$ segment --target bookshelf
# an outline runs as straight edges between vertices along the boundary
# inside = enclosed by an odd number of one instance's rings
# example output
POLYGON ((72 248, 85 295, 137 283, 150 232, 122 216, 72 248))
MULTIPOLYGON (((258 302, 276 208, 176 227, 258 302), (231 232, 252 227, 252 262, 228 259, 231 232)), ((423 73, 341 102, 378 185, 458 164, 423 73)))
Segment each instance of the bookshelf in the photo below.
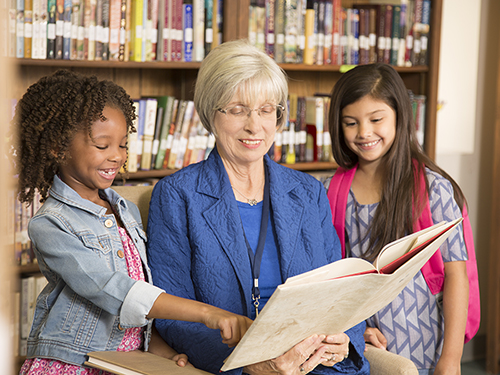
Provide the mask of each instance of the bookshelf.
MULTIPOLYGON (((14 59, 16 85, 12 90, 12 95, 16 98, 20 98, 29 86, 40 78, 64 67, 85 74, 94 74, 103 79, 110 79, 123 87, 132 98, 152 96, 169 95, 179 98, 192 100, 195 80, 201 62, 132 62, 61 60, 14 59)), ((395 67, 403 79, 407 87, 415 93, 427 96, 425 127, 425 150, 431 158, 435 157, 438 78, 442 6, 443 0, 431 0, 430 40, 428 65, 411 67, 395 67)), ((289 78, 289 92, 302 96, 311 96, 317 93, 328 94, 342 74, 340 65, 309 65, 308 64, 279 64, 286 72, 289 78)), ((248 33, 250 0, 224 0, 223 40, 227 41, 247 37, 248 33)), ((326 162, 300 163, 285 166, 306 172, 327 171, 335 169, 337 164, 326 162)), ((130 173, 127 178, 135 180, 164 177, 175 172, 177 170, 165 169, 130 173)), ((39 272, 37 264, 17 267, 17 275, 26 277, 39 272)), ((370 0, 343 0, 341 5, 349 7, 357 3, 368 3, 370 0)), ((21 364, 22 358, 17 358, 17 363, 21 364)))

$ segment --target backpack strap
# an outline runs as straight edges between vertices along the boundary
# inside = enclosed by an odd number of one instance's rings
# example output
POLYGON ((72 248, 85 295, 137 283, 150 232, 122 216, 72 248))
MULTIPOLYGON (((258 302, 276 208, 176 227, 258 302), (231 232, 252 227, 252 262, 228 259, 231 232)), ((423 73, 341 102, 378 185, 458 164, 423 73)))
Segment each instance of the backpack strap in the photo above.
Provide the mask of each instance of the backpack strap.
POLYGON ((329 188, 327 193, 332 214, 332 220, 341 244, 342 258, 345 258, 346 254, 345 247, 345 216, 348 197, 349 192, 357 167, 346 170, 341 167, 337 169, 330 182, 329 188))

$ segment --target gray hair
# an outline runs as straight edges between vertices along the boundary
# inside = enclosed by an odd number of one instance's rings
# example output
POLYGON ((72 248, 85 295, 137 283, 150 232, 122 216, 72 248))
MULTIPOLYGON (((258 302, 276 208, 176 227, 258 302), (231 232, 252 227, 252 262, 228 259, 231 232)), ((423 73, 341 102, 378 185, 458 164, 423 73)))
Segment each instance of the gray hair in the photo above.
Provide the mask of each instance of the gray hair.
POLYGON ((277 121, 278 128, 287 120, 287 106, 288 86, 286 74, 276 63, 272 58, 246 40, 234 40, 222 44, 211 51, 203 61, 199 70, 194 93, 194 104, 203 125, 209 132, 214 133, 213 121, 217 110, 225 107, 231 100, 235 94, 240 93, 242 97, 250 103, 254 103, 263 94, 270 103, 282 105, 285 109, 282 117, 277 121))

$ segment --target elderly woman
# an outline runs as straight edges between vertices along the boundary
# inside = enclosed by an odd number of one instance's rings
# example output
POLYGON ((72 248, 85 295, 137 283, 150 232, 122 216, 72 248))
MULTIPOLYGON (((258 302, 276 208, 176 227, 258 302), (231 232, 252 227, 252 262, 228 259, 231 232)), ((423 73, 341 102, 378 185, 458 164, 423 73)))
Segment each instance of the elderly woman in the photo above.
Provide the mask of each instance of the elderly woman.
MULTIPOLYGON (((284 72, 269 56, 244 41, 231 41, 223 44, 211 51, 202 63, 195 88, 194 103, 204 127, 216 137, 216 146, 206 161, 188 167, 162 180, 155 186, 150 205, 148 228, 148 255, 154 283, 172 294, 201 301, 252 318, 260 311, 277 286, 288 278, 340 259, 339 240, 333 227, 330 209, 323 185, 312 177, 276 164, 267 155, 277 131, 287 118, 287 82, 284 72)), ((365 324, 361 323, 345 333, 325 337, 321 332, 306 339, 278 358, 231 371, 235 374, 305 374, 309 372, 320 374, 369 374, 369 365, 363 355, 365 344, 363 338, 365 324)), ((222 343, 219 333, 199 324, 157 319, 156 327, 164 339, 180 353, 186 353, 195 367, 217 374, 231 349, 222 343)))

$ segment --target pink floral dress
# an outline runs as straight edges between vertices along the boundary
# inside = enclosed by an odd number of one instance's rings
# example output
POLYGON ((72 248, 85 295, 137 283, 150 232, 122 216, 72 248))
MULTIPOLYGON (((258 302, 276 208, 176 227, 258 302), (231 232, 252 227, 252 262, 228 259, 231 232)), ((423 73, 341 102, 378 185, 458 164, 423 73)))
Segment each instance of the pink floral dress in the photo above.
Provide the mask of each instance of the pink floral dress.
MULTIPOLYGON (((76 365, 68 364, 64 362, 56 360, 44 358, 32 358, 25 361, 20 371, 20 375, 113 375, 108 372, 102 370, 89 368, 76 365)), ((119 232, 123 246, 129 276, 135 280, 145 281, 142 264, 139 254, 133 242, 124 228, 119 227, 119 232)), ((129 351, 139 349, 142 345, 143 327, 135 327, 126 329, 121 343, 116 351, 129 351)))

